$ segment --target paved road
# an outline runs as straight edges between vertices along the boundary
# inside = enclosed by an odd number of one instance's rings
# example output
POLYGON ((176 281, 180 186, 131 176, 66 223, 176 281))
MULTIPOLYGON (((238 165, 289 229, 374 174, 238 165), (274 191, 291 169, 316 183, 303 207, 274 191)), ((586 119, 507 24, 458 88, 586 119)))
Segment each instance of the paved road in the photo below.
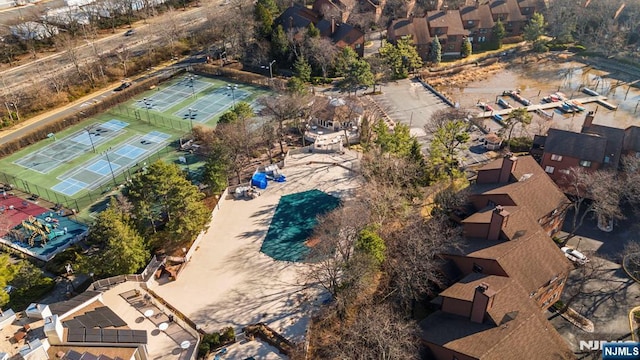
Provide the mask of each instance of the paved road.
MULTIPOLYGON (((168 38, 162 30, 169 14, 165 14, 151 19, 145 24, 136 25, 136 34, 128 37, 123 36, 126 30, 119 30, 117 34, 98 39, 88 39, 71 53, 79 64, 83 64, 94 61, 97 56, 104 56, 110 54, 128 52, 126 56, 130 58, 152 47, 156 47, 168 43, 168 38)), ((41 81, 45 81, 53 74, 64 72, 74 71, 74 66, 69 52, 58 53, 40 58, 30 63, 4 70, 0 74, 5 86, 12 90, 15 90, 34 85, 41 81)), ((173 24, 179 24, 180 31, 195 30, 205 22, 207 18, 202 15, 203 7, 181 11, 171 13, 173 24)), ((220 4, 222 0, 211 0, 207 6, 213 7, 220 4)))
MULTIPOLYGON (((114 93, 113 90, 117 85, 117 83, 91 94, 69 105, 52 111, 20 124, 15 128, 0 131, 0 145, 4 144, 21 137, 36 129, 49 123, 82 110, 82 108, 103 100, 114 93)), ((192 57, 162 69, 157 70, 152 73, 143 75, 137 79, 133 79, 133 83, 149 76, 154 76, 166 71, 171 71, 171 68, 178 68, 205 61, 203 57, 192 57)))

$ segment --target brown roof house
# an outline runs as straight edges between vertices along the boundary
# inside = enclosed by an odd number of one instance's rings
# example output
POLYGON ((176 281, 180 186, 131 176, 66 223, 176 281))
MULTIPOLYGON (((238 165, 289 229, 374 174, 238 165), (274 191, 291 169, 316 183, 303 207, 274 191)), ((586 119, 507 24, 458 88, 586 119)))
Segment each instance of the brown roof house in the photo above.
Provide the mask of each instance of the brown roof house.
POLYGON ((428 23, 426 17, 415 17, 411 17, 394 20, 389 26, 387 32, 387 37, 388 41, 395 44, 400 39, 407 36, 411 38, 416 49, 421 58, 425 61, 429 59, 429 52, 432 39, 429 33, 428 23))
POLYGON ((626 130, 600 125, 593 124, 595 113, 590 111, 586 116, 580 133, 557 129, 549 129, 546 137, 538 136, 535 143, 540 145, 535 149, 542 153, 540 165, 554 181, 560 182, 563 177, 568 174, 571 167, 581 167, 592 170, 603 169, 609 169, 618 170, 625 143, 629 149, 634 148, 637 137, 640 133, 630 128, 626 130))
POLYGON ((521 13, 517 0, 491 0, 489 3, 489 7, 493 17, 494 22, 500 20, 504 25, 507 36, 517 36, 522 34, 523 27, 526 25, 528 18, 521 13))
POLYGON ((475 5, 467 6, 462 7, 459 11, 464 28, 469 31, 469 38, 475 50, 484 43, 490 43, 492 38, 493 28, 495 24, 488 4, 481 4, 477 1, 475 5))
POLYGON ((436 359, 568 359, 575 358, 565 342, 541 313, 558 300, 572 266, 550 237, 561 228, 568 200, 532 157, 507 157, 496 160, 479 169, 476 183, 472 188, 471 201, 476 212, 462 221, 466 243, 462 251, 443 254, 455 264, 463 277, 439 295, 436 301, 441 308, 420 323, 423 341, 436 359))
POLYGON ((462 44, 470 33, 463 25, 459 10, 441 10, 439 11, 431 11, 427 12, 427 21, 429 26, 430 36, 433 38, 437 36, 442 46, 442 55, 447 56, 460 56, 462 44))
POLYGON ((298 29, 306 29, 312 23, 317 27, 323 37, 329 38, 338 48, 350 47, 356 51, 360 57, 364 55, 364 33, 356 27, 343 22, 337 21, 335 17, 331 17, 328 19, 322 18, 320 14, 313 10, 297 5, 295 5, 286 9, 274 22, 277 25, 282 25, 284 31, 286 32, 298 29))

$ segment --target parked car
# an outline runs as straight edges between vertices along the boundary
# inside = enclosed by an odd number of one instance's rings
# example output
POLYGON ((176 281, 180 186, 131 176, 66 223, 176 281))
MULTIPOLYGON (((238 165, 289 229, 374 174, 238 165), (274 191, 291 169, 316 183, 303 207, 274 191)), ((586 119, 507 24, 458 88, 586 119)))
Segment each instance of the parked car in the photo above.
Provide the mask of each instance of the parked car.
POLYGON ((135 34, 137 32, 133 29, 131 29, 127 30, 124 34, 124 36, 131 36, 135 34))
POLYGON ((113 90, 117 92, 120 91, 121 91, 131 86, 131 83, 129 82, 123 82, 122 84, 115 89, 113 90))
POLYGON ((583 265, 590 261, 589 260, 584 254, 583 254, 577 250, 569 247, 562 247, 561 249, 567 258, 573 262, 579 265, 583 265))

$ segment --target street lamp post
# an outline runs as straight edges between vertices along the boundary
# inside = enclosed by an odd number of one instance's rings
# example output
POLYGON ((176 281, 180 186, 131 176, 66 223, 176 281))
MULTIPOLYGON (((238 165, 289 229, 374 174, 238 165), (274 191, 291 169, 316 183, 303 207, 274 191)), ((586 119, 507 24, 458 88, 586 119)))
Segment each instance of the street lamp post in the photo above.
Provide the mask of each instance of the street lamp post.
POLYGON ((236 105, 235 100, 235 95, 234 91, 238 88, 238 85, 236 84, 232 86, 231 84, 228 84, 227 87, 228 90, 231 90, 232 93, 233 105, 234 110, 236 105))
POLYGON ((193 130, 193 117, 195 117, 198 110, 196 109, 188 108, 188 115, 190 122, 192 132, 193 130))
POLYGON ((270 81, 272 81, 273 77, 272 66, 276 61, 277 60, 274 60, 270 62, 268 66, 262 66, 260 67, 264 69, 268 68, 269 70, 270 77, 270 81))
POLYGON ((110 151, 110 148, 103 152, 108 162, 108 164, 112 177, 114 185, 117 189, 117 184, 116 180, 111 163, 108 154, 109 149, 110 151))
POLYGON ((90 142, 93 152, 96 153, 96 150, 91 136, 91 132, 90 132, 96 125, 94 124, 92 125, 90 125, 84 128, 85 132, 86 130, 90 141, 90 142))
POLYGON ((152 100, 150 99, 145 98, 144 97, 143 102, 145 106, 147 116, 148 120, 149 125, 150 123, 150 119, 149 110, 153 105, 152 100))

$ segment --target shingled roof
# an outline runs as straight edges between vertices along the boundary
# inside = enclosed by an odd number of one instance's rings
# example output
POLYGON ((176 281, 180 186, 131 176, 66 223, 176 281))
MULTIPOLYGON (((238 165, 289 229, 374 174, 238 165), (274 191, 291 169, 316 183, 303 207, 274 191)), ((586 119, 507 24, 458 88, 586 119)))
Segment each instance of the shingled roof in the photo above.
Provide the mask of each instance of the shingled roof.
POLYGON ((405 36, 411 36, 414 45, 425 45, 430 43, 431 41, 426 17, 417 17, 409 19, 407 18, 394 20, 388 28, 389 38, 395 41, 405 36))
POLYGON ((475 288, 483 282, 496 291, 492 307, 488 312, 491 321, 486 321, 481 324, 471 322, 469 318, 440 311, 435 312, 420 323, 423 340, 477 359, 517 359, 524 360, 555 359, 570 359, 575 358, 562 339, 544 317, 537 306, 529 297, 527 292, 513 279, 495 276, 478 274, 471 274, 459 282, 450 292, 462 300, 473 299, 475 288))
POLYGON ((526 17, 521 14, 520 8, 515 0, 492 0, 489 4, 490 9, 492 14, 506 14, 507 18, 502 21, 525 21, 526 17))
POLYGON ((578 159, 601 163, 604 161, 607 145, 607 139, 597 135, 581 133, 551 128, 548 132, 547 138, 545 144, 545 152, 548 153, 573 157, 578 159))
POLYGON ((636 126, 629 126, 625 131, 625 136, 623 145, 623 149, 626 151, 640 152, 640 127, 636 126))
POLYGON ((600 161, 604 163, 605 165, 614 169, 618 168, 624 140, 625 136, 625 130, 601 125, 592 125, 583 129, 583 133, 599 135, 606 140, 604 159, 600 161))
POLYGON ((465 28, 482 29, 487 29, 492 28, 495 24, 488 4, 484 4, 476 6, 474 5, 462 7, 460 10, 460 16, 462 21, 465 28), (468 26, 468 21, 474 21, 476 26, 470 27, 468 26))

